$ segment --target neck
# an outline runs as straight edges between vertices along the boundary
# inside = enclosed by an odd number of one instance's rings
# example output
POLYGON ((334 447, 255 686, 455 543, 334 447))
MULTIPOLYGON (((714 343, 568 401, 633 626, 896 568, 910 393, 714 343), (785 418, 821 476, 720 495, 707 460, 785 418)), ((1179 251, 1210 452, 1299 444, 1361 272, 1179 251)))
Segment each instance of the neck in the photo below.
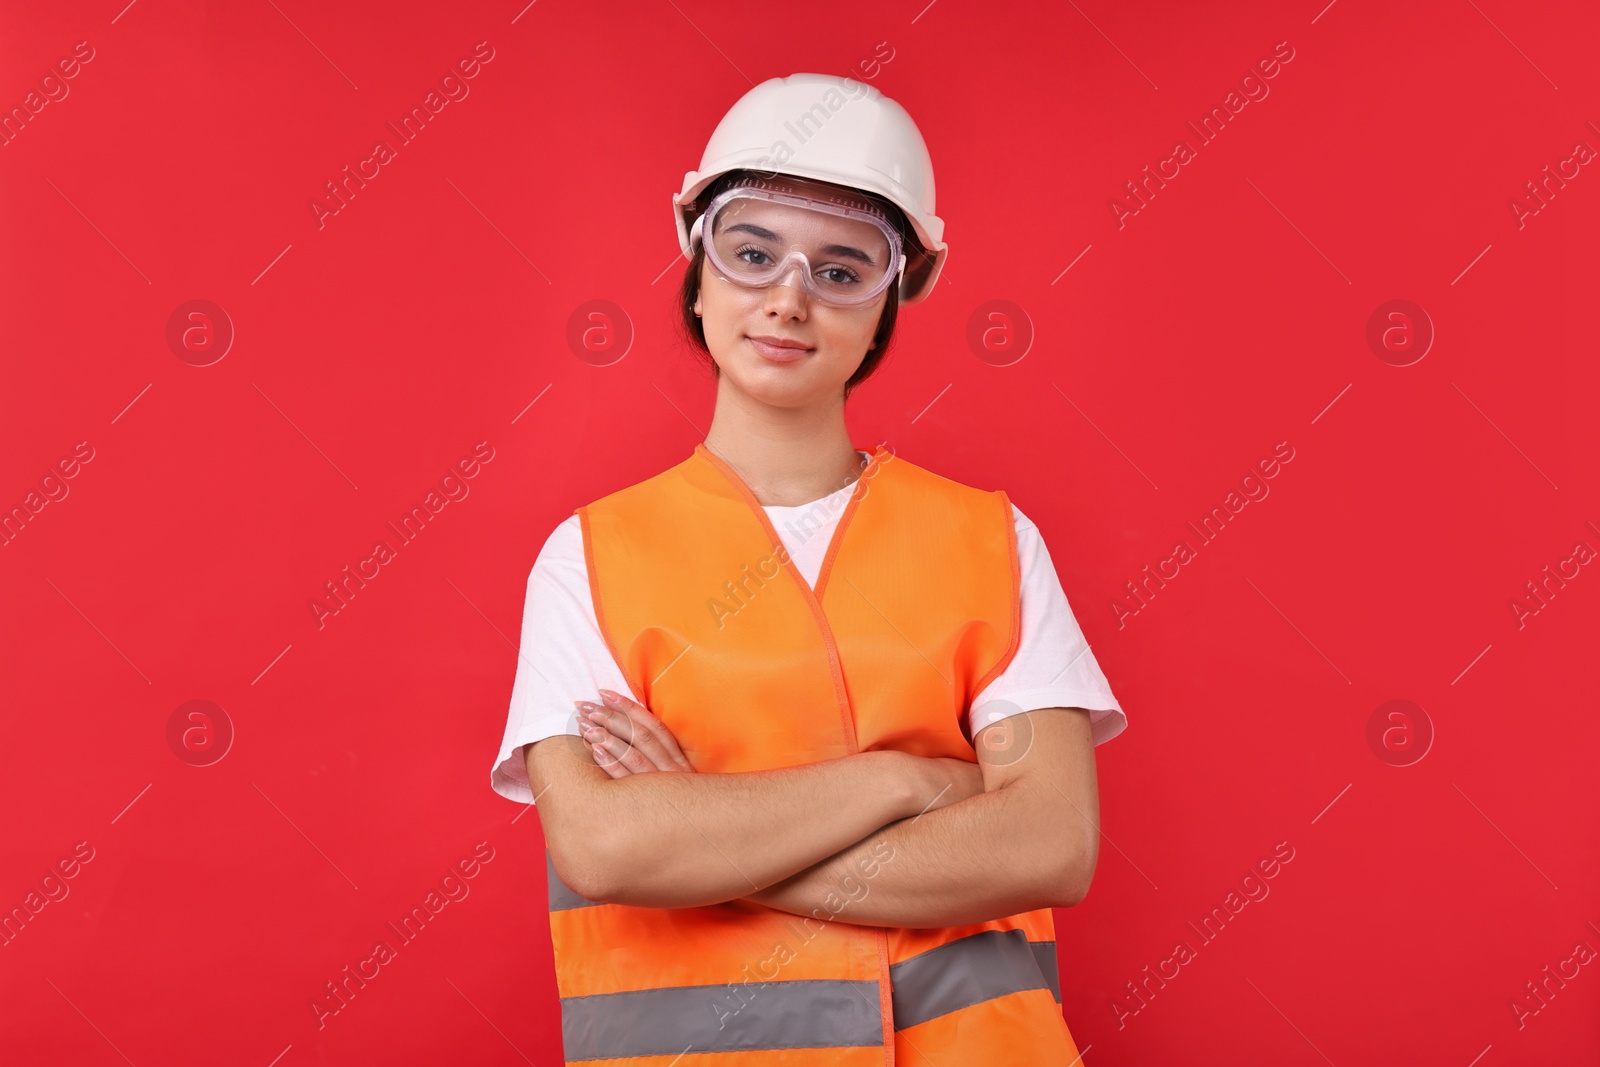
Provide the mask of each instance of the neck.
POLYGON ((724 376, 719 378, 716 407, 704 445, 736 472, 763 506, 796 506, 814 501, 847 485, 859 476, 862 465, 849 436, 844 417, 844 403, 841 397, 826 404, 800 408, 780 408, 760 402, 735 389, 724 376))

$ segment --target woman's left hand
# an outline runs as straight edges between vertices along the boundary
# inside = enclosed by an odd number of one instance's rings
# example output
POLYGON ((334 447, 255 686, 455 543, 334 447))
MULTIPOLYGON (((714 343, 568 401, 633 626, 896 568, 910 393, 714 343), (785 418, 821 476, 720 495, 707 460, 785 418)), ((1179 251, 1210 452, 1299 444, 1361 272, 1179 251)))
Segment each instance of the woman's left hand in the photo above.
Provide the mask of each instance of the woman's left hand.
POLYGON ((614 779, 630 774, 654 772, 695 772, 674 737, 662 721, 637 702, 609 690, 599 690, 603 703, 577 701, 580 735, 591 744, 591 753, 596 763, 614 779))

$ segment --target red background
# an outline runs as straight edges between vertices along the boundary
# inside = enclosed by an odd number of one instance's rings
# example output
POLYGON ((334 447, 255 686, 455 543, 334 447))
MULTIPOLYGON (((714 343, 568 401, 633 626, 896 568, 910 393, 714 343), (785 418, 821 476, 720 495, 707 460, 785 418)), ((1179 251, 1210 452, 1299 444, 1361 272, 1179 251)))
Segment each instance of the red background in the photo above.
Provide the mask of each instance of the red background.
POLYGON ((1105 839, 1090 898, 1058 916, 1064 1011, 1089 1064, 1532 1064, 1592 1062, 1600 1043, 1600 967, 1590 963, 1539 1006, 1524 988, 1585 944, 1598 950, 1595 662, 1600 576, 1590 564, 1520 626, 1509 602, 1582 543, 1600 550, 1594 314, 1600 167, 1587 165, 1521 227, 1509 202, 1582 141, 1600 150, 1595 12, 1576 2, 1063 5, 809 3, 793 9, 689 0, 626 5, 206 3, 8 5, 0 17, 0 104, 9 112, 83 39, 95 55, 0 153, 3 223, 0 506, 18 505, 80 440, 94 456, 0 553, 5 693, 0 907, 16 907, 80 841, 94 856, 0 953, 0 1042, 10 1063, 558 1063, 560 1050, 538 820, 489 791, 488 773, 505 723, 526 577, 543 539, 574 507, 682 460, 709 425, 713 384, 672 330, 677 248, 668 203, 723 111, 755 81, 801 70, 870 73, 917 120, 934 156, 951 257, 931 300, 904 312, 891 359, 849 405, 851 432, 959 481, 1007 492, 1042 529, 1076 613, 1131 723, 1098 753, 1105 839), (459 500, 320 630, 307 604, 482 440, 495 451, 459 500), (470 888, 319 1031, 310 1003, 482 841, 494 850, 470 888), (482 40, 495 50, 469 88, 322 227, 308 204, 482 40), (1108 203, 1284 40, 1295 53, 1268 87, 1121 229, 1108 203), (1112 602, 1281 441, 1295 456, 1214 542, 1120 627, 1112 602), (203 368, 179 359, 165 337, 174 310, 196 298, 220 305, 237 334, 224 359, 203 368), (1419 363, 1391 366, 1365 340, 1373 310, 1395 298, 1421 306, 1437 337, 1419 363), (168 720, 190 699, 218 704, 236 735, 219 763, 192 767, 168 745, 168 720), (1421 762, 1396 767, 1368 742, 1368 719, 1388 700, 1413 701, 1435 734, 1421 762), (987 300, 1017 304, 1034 332, 1025 357, 1004 367, 968 346, 969 320, 987 300), (619 304, 634 334, 619 362, 568 346, 567 319, 591 299, 619 304), (1189 929, 1282 841, 1295 856, 1211 945, 1189 929), (1198 955, 1140 1008, 1126 987, 1183 938, 1198 955))

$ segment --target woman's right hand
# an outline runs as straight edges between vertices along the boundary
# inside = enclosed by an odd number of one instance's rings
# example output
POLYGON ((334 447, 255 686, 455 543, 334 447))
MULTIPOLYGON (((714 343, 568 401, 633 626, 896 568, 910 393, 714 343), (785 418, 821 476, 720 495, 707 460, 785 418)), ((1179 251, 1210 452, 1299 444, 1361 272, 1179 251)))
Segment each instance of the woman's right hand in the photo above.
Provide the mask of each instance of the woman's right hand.
MULTIPOLYGON (((580 734, 594 746, 593 759, 612 778, 651 772, 695 772, 666 725, 640 704, 608 690, 601 690, 605 704, 578 701, 580 734)), ((958 758, 924 757, 892 750, 908 770, 915 809, 909 818, 933 811, 986 792, 981 770, 978 763, 958 758)))
POLYGON ((911 756, 914 787, 920 814, 940 809, 985 792, 982 770, 976 762, 956 758, 911 756))

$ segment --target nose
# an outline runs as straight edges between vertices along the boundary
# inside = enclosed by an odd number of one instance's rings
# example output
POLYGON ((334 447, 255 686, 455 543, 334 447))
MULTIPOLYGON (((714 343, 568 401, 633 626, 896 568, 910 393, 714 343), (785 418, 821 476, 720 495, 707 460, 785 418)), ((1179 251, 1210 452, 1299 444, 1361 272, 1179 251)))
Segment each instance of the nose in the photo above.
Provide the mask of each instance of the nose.
POLYGON ((791 261, 787 270, 767 286, 764 293, 765 311, 787 317, 795 317, 803 320, 806 316, 809 294, 805 288, 803 276, 796 276, 795 272, 803 269, 803 261, 791 261))

